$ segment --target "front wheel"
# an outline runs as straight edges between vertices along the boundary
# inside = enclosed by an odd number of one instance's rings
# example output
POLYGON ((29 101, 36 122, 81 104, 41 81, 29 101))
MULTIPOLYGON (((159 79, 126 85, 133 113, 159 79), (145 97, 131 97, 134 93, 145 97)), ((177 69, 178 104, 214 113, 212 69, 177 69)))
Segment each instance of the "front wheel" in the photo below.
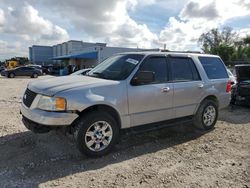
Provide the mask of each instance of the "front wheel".
POLYGON ((193 122, 195 126, 199 129, 204 130, 209 130, 213 128, 217 121, 218 115, 218 107, 217 103, 213 100, 206 99, 201 103, 199 108, 196 113, 194 118, 194 122, 193 122))
POLYGON ((88 156, 95 157, 99 157, 104 155, 110 152, 118 140, 119 134, 119 129, 117 123, 113 117, 107 113, 103 112, 92 112, 80 118, 76 126, 75 137, 78 148, 82 153, 88 156))

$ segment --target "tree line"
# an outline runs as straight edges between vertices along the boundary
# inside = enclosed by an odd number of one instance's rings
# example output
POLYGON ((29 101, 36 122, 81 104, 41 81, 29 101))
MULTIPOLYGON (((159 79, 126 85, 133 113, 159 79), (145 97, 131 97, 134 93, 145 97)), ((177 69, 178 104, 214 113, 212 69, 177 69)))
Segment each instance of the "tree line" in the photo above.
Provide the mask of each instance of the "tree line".
POLYGON ((221 30, 218 29, 218 28, 210 30, 209 32, 204 33, 200 36, 198 42, 200 46, 201 44, 202 49, 205 53, 218 55, 222 58, 226 65, 232 65, 237 64, 250 63, 250 35, 246 36, 247 37, 241 38, 239 37, 239 33, 235 32, 232 28, 228 27, 226 27, 221 30))

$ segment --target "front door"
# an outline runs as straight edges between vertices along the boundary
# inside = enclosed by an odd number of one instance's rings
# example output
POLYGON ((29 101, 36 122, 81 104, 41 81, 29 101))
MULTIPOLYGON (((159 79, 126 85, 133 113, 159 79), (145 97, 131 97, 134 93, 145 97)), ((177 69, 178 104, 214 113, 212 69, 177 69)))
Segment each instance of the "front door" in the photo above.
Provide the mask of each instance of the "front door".
POLYGON ((23 76, 24 74, 24 67, 20 67, 16 69, 15 72, 16 76, 23 76))
POLYGON ((169 77, 167 61, 165 56, 151 56, 144 60, 141 65, 137 73, 140 71, 150 71, 154 72, 155 76, 155 80, 151 83, 145 84, 141 84, 133 86, 128 82, 128 98, 129 112, 131 116, 131 126, 135 126, 140 125, 171 119, 172 115, 173 95, 173 84, 169 82, 169 77))

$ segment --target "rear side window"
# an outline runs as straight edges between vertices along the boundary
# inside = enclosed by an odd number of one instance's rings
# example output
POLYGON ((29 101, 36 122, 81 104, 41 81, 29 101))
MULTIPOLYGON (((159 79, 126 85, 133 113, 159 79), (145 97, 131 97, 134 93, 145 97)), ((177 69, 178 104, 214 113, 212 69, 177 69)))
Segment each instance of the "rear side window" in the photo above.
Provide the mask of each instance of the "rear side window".
POLYGON ((171 66, 172 74, 172 80, 176 82, 180 82, 195 81, 200 80, 200 77, 195 65, 191 58, 184 58, 172 57, 168 59, 170 60, 169 61, 171 66))
POLYGON ((223 63, 219 58, 215 57, 199 57, 199 59, 209 79, 217 79, 228 78, 228 76, 227 72, 223 63))
POLYGON ((22 69, 27 70, 33 70, 35 68, 29 67, 25 67, 22 69))

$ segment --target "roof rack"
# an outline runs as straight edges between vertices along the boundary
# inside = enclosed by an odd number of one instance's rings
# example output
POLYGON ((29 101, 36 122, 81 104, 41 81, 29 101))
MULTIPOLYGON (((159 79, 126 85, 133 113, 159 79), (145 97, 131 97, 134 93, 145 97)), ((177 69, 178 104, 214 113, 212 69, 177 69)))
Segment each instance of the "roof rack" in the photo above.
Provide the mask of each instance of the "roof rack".
POLYGON ((161 52, 168 52, 181 53, 195 53, 202 54, 202 52, 200 51, 177 51, 165 50, 161 50, 161 52))

